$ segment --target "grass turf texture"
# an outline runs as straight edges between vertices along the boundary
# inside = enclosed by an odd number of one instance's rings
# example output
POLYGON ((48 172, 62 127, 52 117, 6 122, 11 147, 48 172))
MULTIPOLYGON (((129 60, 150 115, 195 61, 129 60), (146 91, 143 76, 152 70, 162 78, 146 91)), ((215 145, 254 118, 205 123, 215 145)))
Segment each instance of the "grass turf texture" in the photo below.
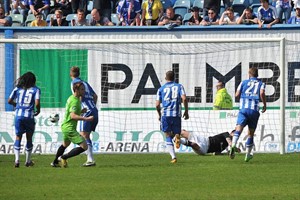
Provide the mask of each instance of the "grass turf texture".
POLYGON ((236 155, 235 160, 230 160, 228 156, 198 156, 194 154, 177 154, 178 162, 174 164, 170 164, 169 154, 112 154, 96 155, 95 158, 97 163, 97 167, 80 167, 87 157, 83 154, 77 157, 69 159, 69 168, 54 168, 49 165, 55 156, 51 155, 33 155, 35 166, 27 168, 23 165, 25 157, 21 156, 20 168, 14 168, 14 155, 0 155, 0 199, 6 200, 11 199, 158 199, 203 199, 208 200, 231 199, 260 199, 264 200, 269 199, 300 200, 300 153, 282 155, 278 154, 255 154, 254 158, 248 163, 244 163, 244 154, 236 155))

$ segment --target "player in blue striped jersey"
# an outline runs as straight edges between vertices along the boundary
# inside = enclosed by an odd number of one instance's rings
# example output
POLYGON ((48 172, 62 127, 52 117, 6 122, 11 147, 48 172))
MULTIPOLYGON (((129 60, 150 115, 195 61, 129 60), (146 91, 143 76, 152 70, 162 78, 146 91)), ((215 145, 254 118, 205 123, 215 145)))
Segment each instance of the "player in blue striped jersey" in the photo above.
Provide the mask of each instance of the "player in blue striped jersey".
POLYGON ((246 154, 245 161, 248 162, 254 156, 251 154, 254 144, 253 139, 255 130, 257 126, 258 120, 260 115, 259 111, 260 109, 259 104, 261 99, 263 105, 262 112, 263 114, 266 110, 265 84, 258 78, 258 68, 253 67, 248 70, 249 79, 241 82, 237 89, 236 93, 236 97, 240 98, 240 104, 236 127, 234 135, 232 141, 232 145, 230 149, 230 158, 233 159, 235 155, 236 145, 240 135, 242 132, 244 127, 248 124, 248 138, 246 142, 246 154))
POLYGON ((158 113, 161 124, 161 130, 165 133, 166 137, 166 145, 169 152, 172 158, 171 163, 176 163, 177 161, 176 157, 172 138, 173 138, 175 134, 175 145, 177 149, 180 147, 181 120, 181 104, 182 102, 185 108, 185 111, 183 115, 184 119, 189 119, 188 108, 188 104, 184 87, 180 84, 174 82, 175 75, 173 71, 168 71, 165 78, 167 83, 160 87, 157 93, 156 104, 156 109, 158 113))
POLYGON ((33 147, 32 139, 35 128, 35 123, 34 116, 37 116, 40 112, 40 89, 36 85, 36 77, 32 72, 28 72, 18 78, 16 86, 9 96, 8 103, 15 107, 15 125, 16 139, 14 144, 15 162, 15 167, 19 167, 20 156, 21 142, 23 133, 26 133, 26 140, 27 138, 26 147, 26 159, 25 166, 28 167, 35 165, 31 159, 31 155, 33 147))
POLYGON ((82 109, 86 109, 86 111, 83 115, 83 117, 95 116, 93 121, 79 121, 79 128, 80 134, 84 137, 86 141, 88 146, 87 153, 87 161, 82 165, 86 167, 91 166, 95 166, 96 164, 93 157, 93 149, 92 142, 90 138, 90 133, 95 130, 98 123, 98 110, 96 106, 97 101, 98 97, 91 86, 85 81, 84 81, 79 78, 80 74, 80 68, 76 66, 72 66, 70 70, 70 76, 72 80, 71 84, 71 88, 73 88, 73 84, 80 82, 84 82, 83 83, 85 87, 85 92, 84 96, 81 97, 81 105, 82 109))

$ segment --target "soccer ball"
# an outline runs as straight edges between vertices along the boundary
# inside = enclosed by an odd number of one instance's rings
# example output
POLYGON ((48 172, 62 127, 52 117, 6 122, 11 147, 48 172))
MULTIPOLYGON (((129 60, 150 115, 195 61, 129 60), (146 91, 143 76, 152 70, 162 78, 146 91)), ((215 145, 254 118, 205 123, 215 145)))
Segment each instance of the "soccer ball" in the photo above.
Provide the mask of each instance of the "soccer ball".
POLYGON ((55 123, 59 121, 59 114, 55 113, 51 114, 49 118, 52 123, 55 123))

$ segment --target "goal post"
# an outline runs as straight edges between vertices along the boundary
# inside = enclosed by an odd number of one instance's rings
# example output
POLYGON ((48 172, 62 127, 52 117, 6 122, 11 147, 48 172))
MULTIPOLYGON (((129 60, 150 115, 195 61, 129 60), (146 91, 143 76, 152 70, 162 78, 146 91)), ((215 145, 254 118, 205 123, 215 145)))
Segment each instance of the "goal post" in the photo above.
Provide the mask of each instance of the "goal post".
MULTIPOLYGON (((287 84, 289 78, 286 74, 285 69, 287 65, 285 37, 272 38, 200 39, 67 39, 36 39, 32 38, 14 39, 0 39, 0 45, 14 44, 14 54, 6 54, 4 60, 13 60, 14 72, 14 78, 26 71, 32 71, 37 74, 37 85, 41 87, 42 93, 42 116, 38 120, 38 133, 35 139, 44 145, 44 153, 55 153, 55 142, 59 143, 60 131, 59 126, 61 122, 52 125, 46 118, 53 112, 57 112, 63 115, 65 101, 70 92, 69 68, 74 65, 79 66, 84 80, 88 81, 98 94, 99 122, 96 132, 93 136, 93 141, 96 145, 95 152, 165 152, 164 137, 159 128, 159 123, 154 106, 156 90, 164 83, 165 71, 174 70, 176 75, 176 80, 183 84, 186 90, 190 104, 191 120, 183 121, 182 128, 207 136, 231 130, 235 127, 236 117, 238 110, 238 99, 234 98, 234 93, 240 81, 247 78, 248 67, 257 66, 259 70, 259 77, 268 84, 266 90, 268 100, 266 113, 261 114, 255 140, 257 152, 273 152, 268 148, 273 148, 281 154, 285 154, 286 144, 286 132, 291 130, 291 123, 286 126, 286 98, 285 91, 289 90, 287 84), (213 111, 212 106, 216 91, 214 86, 219 79, 225 80, 227 89, 234 99, 234 110, 226 111, 213 111)), ((7 110, 5 102, 0 109, 6 112, 1 120, 2 130, 6 130, 10 135, 14 134, 13 126, 4 124, 12 119, 12 112, 7 110)), ((12 87, 13 84, 4 77, 1 83, 7 88, 12 87)), ((180 149, 181 152, 189 152, 189 149, 180 149)), ((242 136, 246 137, 246 128, 242 136)))

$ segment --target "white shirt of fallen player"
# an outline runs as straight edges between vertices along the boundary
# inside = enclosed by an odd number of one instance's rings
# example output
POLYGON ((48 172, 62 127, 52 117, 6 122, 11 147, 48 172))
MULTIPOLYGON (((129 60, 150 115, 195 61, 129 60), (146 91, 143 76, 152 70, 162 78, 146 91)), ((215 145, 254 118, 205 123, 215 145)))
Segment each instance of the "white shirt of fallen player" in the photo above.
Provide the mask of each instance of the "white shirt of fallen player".
POLYGON ((207 137, 204 137, 200 135, 196 135, 190 132, 189 135, 188 140, 191 142, 195 143, 200 147, 199 150, 197 150, 193 149, 193 150, 196 154, 203 155, 207 154, 207 152, 209 148, 209 141, 207 137))

